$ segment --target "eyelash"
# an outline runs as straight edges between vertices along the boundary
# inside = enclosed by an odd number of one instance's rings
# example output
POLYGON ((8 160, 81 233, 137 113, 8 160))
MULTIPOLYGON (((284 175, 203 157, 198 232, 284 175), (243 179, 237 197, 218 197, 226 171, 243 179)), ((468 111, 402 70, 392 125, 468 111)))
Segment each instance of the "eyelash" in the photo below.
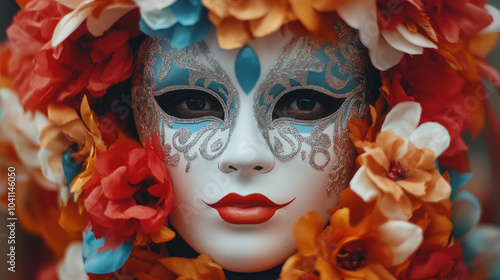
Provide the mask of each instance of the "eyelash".
POLYGON ((213 95, 205 91, 196 89, 180 89, 171 91, 155 97, 157 103, 166 114, 182 119, 194 119, 211 116, 224 120, 224 107, 218 99, 213 95), (191 109, 189 107, 189 100, 197 102, 201 100, 203 102, 204 108, 199 110, 191 109), (208 104, 209 108, 204 109, 208 104))
POLYGON ((273 120, 284 117, 301 120, 317 120, 328 116, 336 112, 342 105, 345 99, 346 98, 336 98, 315 90, 305 88, 307 89, 297 89, 286 93, 279 98, 273 107, 272 118, 273 120), (295 108, 291 108, 291 104, 300 100, 313 100, 314 108, 310 110, 304 110, 299 107, 297 102, 295 108))
MULTIPOLYGON (((343 98, 336 98, 315 90, 306 88, 293 90, 284 94, 278 99, 273 108, 272 119, 287 118, 299 120, 317 120, 328 116, 336 112, 342 105, 345 99, 343 98)), ((182 119, 194 119, 206 117, 215 117, 224 120, 224 107, 220 100, 210 93, 203 90, 193 89, 177 89, 155 97, 157 103, 166 114, 182 119), (192 106, 204 107, 200 109, 189 108, 192 106)))

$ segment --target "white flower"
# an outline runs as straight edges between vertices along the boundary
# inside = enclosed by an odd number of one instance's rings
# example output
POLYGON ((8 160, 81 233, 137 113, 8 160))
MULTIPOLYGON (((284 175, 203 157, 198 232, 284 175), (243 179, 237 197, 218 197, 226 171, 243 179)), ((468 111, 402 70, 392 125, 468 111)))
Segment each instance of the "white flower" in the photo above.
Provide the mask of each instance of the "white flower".
POLYGON ((436 202, 448 198, 451 192, 451 188, 448 182, 444 179, 435 166, 435 159, 449 146, 450 137, 445 127, 435 122, 427 122, 418 126, 422 109, 417 102, 402 102, 397 105, 388 113, 375 142, 367 144, 362 148, 366 151, 358 157, 358 161, 361 165, 351 180, 350 184, 351 190, 367 203, 376 200, 379 208, 387 218, 397 220, 408 220, 411 216, 414 209, 418 204, 415 199, 423 201, 436 202))
POLYGON ((52 36, 52 46, 54 47, 58 45, 66 39, 86 20, 87 27, 90 33, 95 36, 101 36, 106 31, 119 19, 128 12, 136 8, 137 5, 124 3, 115 3, 109 4, 100 12, 98 18, 94 13, 96 8, 103 4, 104 0, 54 0, 59 3, 73 10, 62 18, 57 25, 52 36))
POLYGON ((340 17, 349 25, 359 31, 360 41, 368 48, 371 61, 374 66, 378 69, 384 71, 399 63, 404 53, 413 54, 422 54, 425 48, 438 48, 435 44, 419 33, 409 31, 405 26, 401 24, 394 30, 379 30, 377 20, 377 9, 375 0, 350 0, 336 10, 340 17))
POLYGON ((89 279, 84 269, 84 264, 82 254, 82 242, 77 241, 70 244, 66 249, 65 255, 58 265, 57 269, 59 280, 85 280, 89 279))
POLYGON ((38 158, 38 154, 41 148, 40 147, 39 133, 46 123, 48 119, 40 112, 25 112, 18 99, 17 94, 6 88, 0 88, 0 141, 4 143, 10 143, 13 147, 15 153, 30 176, 46 189, 53 190, 57 189, 57 184, 45 178, 42 172, 42 164, 38 158))
POLYGON ((435 159, 450 145, 450 136, 446 128, 437 122, 427 122, 418 126, 422 110, 421 106, 418 102, 408 101, 399 103, 388 113, 382 126, 381 131, 391 130, 406 141, 405 149, 402 149, 398 152, 402 155, 406 153, 408 149, 419 148, 417 149, 426 148, 431 149, 434 153, 435 159))
POLYGON ((378 232, 379 239, 390 247, 393 255, 392 265, 398 265, 402 263, 412 254, 418 249, 423 239, 422 229, 418 226, 412 223, 404 221, 389 221, 379 226, 377 230, 378 232))

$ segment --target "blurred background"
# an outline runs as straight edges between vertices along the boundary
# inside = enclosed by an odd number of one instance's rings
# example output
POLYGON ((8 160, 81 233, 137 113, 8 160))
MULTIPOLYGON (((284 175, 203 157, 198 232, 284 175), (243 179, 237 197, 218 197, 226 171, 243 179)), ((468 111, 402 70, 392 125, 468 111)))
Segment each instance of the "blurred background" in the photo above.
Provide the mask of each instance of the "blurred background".
MULTIPOLYGON (((473 177, 467 184, 466 188, 476 196, 481 201, 483 209, 482 222, 500 225, 500 192, 500 174, 492 174, 490 155, 481 135, 478 139, 470 139, 470 137, 466 136, 470 148, 469 155, 473 177)), ((32 279, 33 275, 31 270, 22 267, 36 265, 41 261, 37 256, 43 256, 42 248, 39 241, 23 233, 18 225, 16 232, 16 242, 19 246, 16 252, 18 255, 18 260, 27 260, 26 263, 19 263, 15 278, 8 279, 32 279), (34 251, 33 248, 39 248, 34 251)), ((5 40, 5 29, 10 23, 14 14, 18 10, 18 6, 14 0, 0 0, 0 41, 5 40)), ((2 228, 0 232, 0 279, 4 279, 6 268, 5 254, 7 246, 6 241, 6 230, 2 228)), ((498 119, 500 120, 500 99, 497 89, 492 86, 488 86, 489 96, 498 119)), ((489 54, 488 59, 497 69, 500 69, 500 42, 493 51, 489 54)), ((490 1, 490 4, 500 8, 500 0, 490 1)), ((5 214, 0 213, 0 221, 5 221, 5 214)), ((493 161, 500 166, 500 158, 494 158, 493 161)), ((496 143, 499 147, 500 143, 496 143)))

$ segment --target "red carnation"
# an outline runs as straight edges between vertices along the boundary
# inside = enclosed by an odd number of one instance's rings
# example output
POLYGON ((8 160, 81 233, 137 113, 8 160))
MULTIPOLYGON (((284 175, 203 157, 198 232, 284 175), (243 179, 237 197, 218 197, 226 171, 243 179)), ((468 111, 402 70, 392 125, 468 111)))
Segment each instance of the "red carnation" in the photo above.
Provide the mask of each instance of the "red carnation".
POLYGON ((406 280, 442 280, 447 279, 462 280, 467 278, 467 268, 462 261, 462 250, 459 244, 454 245, 446 248, 424 252, 419 252, 412 261, 407 272, 402 275, 401 279, 406 280))
POLYGON ((51 45, 52 34, 59 20, 68 12, 67 8, 50 0, 33 0, 13 18, 13 23, 7 30, 7 34, 12 44, 13 55, 9 67, 9 74, 15 87, 17 88, 21 102, 26 110, 38 110, 45 112, 49 102, 54 101, 63 102, 69 105, 78 103, 84 93, 90 96, 99 97, 103 95, 109 87, 127 79, 132 73, 133 53, 129 44, 129 39, 139 34, 137 13, 130 13, 117 23, 101 37, 95 37, 88 33, 86 24, 82 24, 70 37, 55 48, 51 45))
POLYGON ((84 187, 85 193, 85 208, 94 233, 98 237, 107 236, 106 242, 113 247, 125 241, 131 241, 137 233, 146 236, 156 232, 167 223, 167 217, 171 209, 173 201, 172 184, 170 176, 163 162, 163 152, 159 149, 152 148, 159 146, 158 138, 153 136, 153 144, 147 143, 143 149, 138 143, 129 140, 115 142, 109 150, 99 155, 95 161, 96 171, 94 175, 84 187))

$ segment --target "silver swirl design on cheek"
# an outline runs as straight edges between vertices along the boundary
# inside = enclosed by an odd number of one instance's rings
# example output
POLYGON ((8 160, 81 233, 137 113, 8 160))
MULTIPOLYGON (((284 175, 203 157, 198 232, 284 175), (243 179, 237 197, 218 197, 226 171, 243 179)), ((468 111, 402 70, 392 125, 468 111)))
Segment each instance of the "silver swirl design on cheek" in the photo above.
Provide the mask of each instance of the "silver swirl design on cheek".
POLYGON ((190 154, 190 150, 198 143, 204 134, 207 134, 202 143, 199 149, 199 151, 203 158, 208 159, 212 159, 217 157, 224 151, 228 141, 224 141, 221 137, 214 141, 209 145, 210 142, 218 131, 222 124, 222 122, 213 121, 204 126, 203 128, 195 133, 191 132, 184 127, 177 130, 172 137, 172 144, 175 149, 184 155, 187 162, 185 170, 187 173, 189 170, 191 161, 197 157, 197 152, 190 154))
POLYGON ((222 69, 207 47, 203 42, 194 45, 182 50, 173 49, 167 39, 151 38, 147 37, 139 49, 138 56, 139 63, 135 73, 132 98, 137 129, 141 139, 150 138, 152 133, 156 133, 159 137, 166 155, 165 165, 178 166, 181 154, 187 162, 184 171, 188 172, 192 161, 198 157, 198 151, 204 159, 212 159, 220 155, 226 148, 235 125, 236 113, 239 107, 237 93, 228 76, 222 69), (224 112, 224 120, 210 116, 193 119, 182 119, 166 114, 156 101, 155 97, 176 90, 190 90, 188 89, 202 90, 216 98, 222 105, 224 112), (178 81, 169 81, 165 80, 175 71, 187 71, 188 73, 187 84, 174 84, 178 81), (194 132, 189 131, 187 127, 191 125, 199 125, 205 123, 194 132), (174 124, 181 127, 171 134, 167 135, 166 129, 174 130, 174 124), (197 152, 191 150, 201 142, 197 152))
POLYGON ((300 151, 303 161, 307 156, 307 152, 303 150, 303 144, 307 144, 311 150, 309 154, 309 162, 312 167, 318 170, 323 170, 330 160, 331 156, 328 148, 331 146, 331 139, 327 134, 322 133, 329 124, 329 121, 322 121, 321 124, 316 125, 312 130, 309 136, 305 136, 298 131, 289 120, 279 121, 273 125, 274 129, 280 137, 273 136, 272 150, 276 158, 283 161, 295 158, 300 151), (317 163, 316 158, 317 154, 323 154, 325 158, 324 163, 320 164, 317 163), (284 144, 286 143, 290 151, 286 154, 284 144))

